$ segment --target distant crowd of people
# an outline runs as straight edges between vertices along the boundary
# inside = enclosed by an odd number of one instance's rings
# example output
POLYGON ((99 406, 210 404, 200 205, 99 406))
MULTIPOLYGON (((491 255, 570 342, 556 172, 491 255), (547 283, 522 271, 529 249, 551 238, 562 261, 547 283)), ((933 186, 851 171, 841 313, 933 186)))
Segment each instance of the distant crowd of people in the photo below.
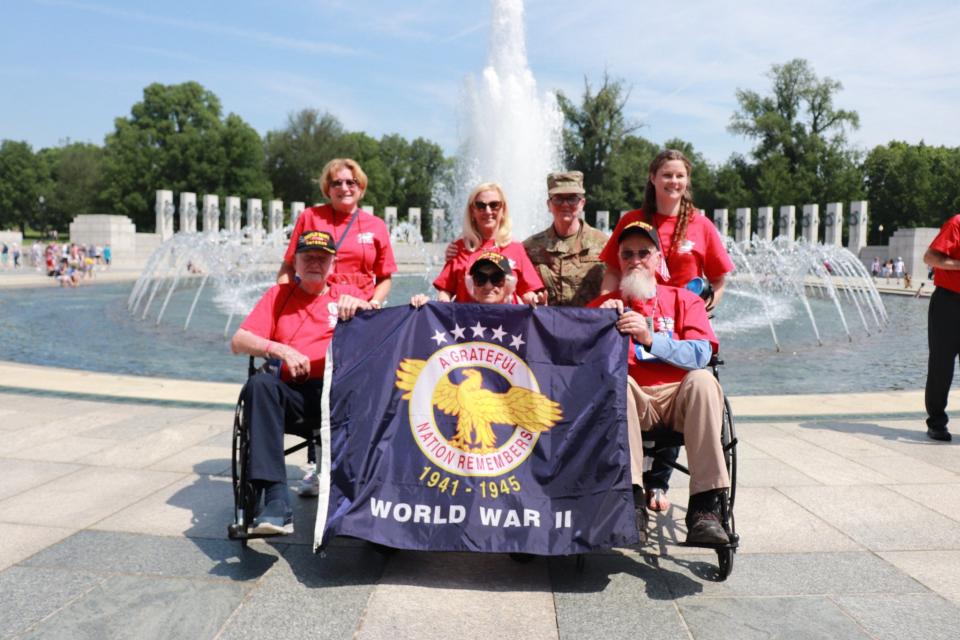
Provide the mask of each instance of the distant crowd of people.
POLYGON ((112 258, 110 245, 84 245, 73 243, 67 243, 59 244, 55 242, 51 242, 44 248, 41 243, 34 243, 32 251, 32 258, 37 271, 45 271, 48 276, 54 278, 61 287, 77 287, 83 279, 93 278, 97 268, 103 267, 109 268, 112 258))

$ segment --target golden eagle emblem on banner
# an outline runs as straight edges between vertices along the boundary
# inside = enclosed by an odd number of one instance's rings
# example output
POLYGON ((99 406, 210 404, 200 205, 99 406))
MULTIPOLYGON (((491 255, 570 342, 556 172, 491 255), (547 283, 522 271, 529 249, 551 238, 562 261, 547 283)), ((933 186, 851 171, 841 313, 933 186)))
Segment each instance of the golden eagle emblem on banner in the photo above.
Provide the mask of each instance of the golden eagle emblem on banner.
MULTIPOLYGON (((446 414, 458 418, 454 436, 446 440, 450 446, 468 453, 487 454, 497 451, 497 437, 492 428, 493 424, 511 425, 535 434, 547 431, 563 419, 561 405, 537 391, 515 386, 504 392, 498 392, 483 388, 483 377, 479 368, 473 367, 459 368, 465 379, 457 385, 450 381, 449 372, 445 372, 436 382, 431 397, 432 406, 446 414)), ((428 361, 408 358, 401 361, 396 373, 396 387, 407 392, 401 398, 410 400, 420 375, 428 361)))

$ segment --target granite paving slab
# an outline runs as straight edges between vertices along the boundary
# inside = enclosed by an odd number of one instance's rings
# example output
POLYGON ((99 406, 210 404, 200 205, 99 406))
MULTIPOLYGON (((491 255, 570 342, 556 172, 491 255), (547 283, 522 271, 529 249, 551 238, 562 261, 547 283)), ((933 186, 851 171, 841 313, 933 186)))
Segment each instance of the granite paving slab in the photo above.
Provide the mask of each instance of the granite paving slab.
POLYGON ((32 488, 48 483, 80 469, 80 465, 0 457, 0 476, 3 480, 0 484, 0 500, 13 496, 32 488))
POLYGON ((184 423, 204 415, 207 411, 200 409, 187 409, 167 407, 151 407, 150 411, 121 420, 111 422, 100 427, 92 429, 85 434, 91 437, 99 437, 125 441, 148 435, 163 427, 184 423))
POLYGON ((736 554, 733 573, 723 582, 715 581, 715 557, 707 563, 702 556, 676 554, 659 559, 661 568, 670 570, 664 574, 674 596, 681 600, 690 592, 688 580, 693 579, 701 584, 703 592, 697 595, 713 597, 739 597, 887 593, 896 594, 929 592, 925 587, 898 569, 869 552, 820 552, 816 553, 736 554))
POLYGON ((0 572, 0 637, 9 638, 16 634, 27 630, 58 610, 79 598, 102 582, 106 576, 83 572, 74 572, 43 568, 32 568, 16 566, 0 572))
POLYGON ((956 605, 960 605, 960 573, 957 569, 960 564, 960 551, 940 550, 914 551, 880 552, 879 556, 939 595, 951 601, 956 605))
POLYGON ((231 449, 218 446, 210 446, 201 444, 189 447, 156 462, 148 467, 156 470, 209 475, 231 475, 231 449))
POLYGON ((745 458, 741 457, 741 448, 738 444, 738 472, 737 477, 738 487, 769 487, 791 485, 802 485, 820 484, 816 480, 780 460, 766 456, 745 458))
MULTIPOLYGON (((306 546, 290 546, 284 552, 283 557, 258 584, 256 588, 231 617, 217 640, 271 640, 340 639, 354 637, 386 562, 385 557, 367 545, 347 546, 335 545, 322 556, 315 554, 306 546)), ((403 636, 391 636, 392 640, 403 636)))
POLYGON ((0 502, 0 521, 16 523, 69 527, 78 529, 86 527, 179 479, 181 474, 155 471, 118 469, 103 467, 90 467, 62 477, 61 481, 34 488, 0 502))
POLYGON ((33 446, 29 446, 17 451, 14 455, 19 458, 59 462, 76 462, 109 448, 118 444, 115 440, 69 435, 71 436, 51 436, 43 438, 42 442, 33 446))
MULTIPOLYGON (((666 570, 660 568, 658 557, 650 555, 626 552, 613 555, 590 554, 585 556, 582 570, 577 570, 574 558, 550 558, 549 566, 560 639, 619 638, 653 638, 686 640, 689 636, 679 615, 665 577, 666 570)), ((676 587, 694 593, 701 591, 701 585, 683 575, 676 575, 675 579, 676 587)))
POLYGON ((741 539, 740 553, 801 552, 863 550, 862 546, 838 529, 774 488, 753 488, 740 486, 737 491, 735 507, 735 520, 741 539))
POLYGON ((878 640, 929 640, 935 638, 945 638, 957 637, 960 626, 960 610, 953 604, 934 594, 919 594, 915 595, 881 596, 860 596, 844 595, 834 597, 836 603, 874 638, 878 640))
POLYGON ((231 479, 222 476, 188 475, 92 525, 90 529, 168 536, 180 536, 225 539, 228 525, 234 520, 234 506, 231 479))
POLYGON ((781 487, 781 491, 870 550, 960 549, 960 529, 957 522, 921 505, 889 488, 880 486, 849 486, 845 487, 781 487))
POLYGON ((874 471, 827 449, 810 443, 798 437, 792 436, 775 438, 765 438, 754 441, 754 446, 825 485, 881 484, 891 482, 890 478, 874 471))
POLYGON ((72 529, 0 523, 0 570, 22 561, 45 548, 65 538, 73 533, 72 529))
POLYGON ((501 640, 539 638, 546 640, 557 637, 555 612, 546 562, 541 558, 525 564, 517 563, 504 554, 429 553, 404 551, 392 556, 379 583, 372 593, 361 626, 354 637, 358 640, 393 638, 487 640, 493 634, 501 640))
POLYGON ((866 640, 873 637, 867 633, 828 597, 818 597, 734 598, 691 598, 683 601, 678 606, 693 638, 716 640, 746 640, 775 638, 786 640, 866 640))
POLYGON ((81 531, 24 561, 22 566, 56 568, 80 572, 123 573, 157 577, 222 578, 238 581, 258 580, 277 562, 284 545, 263 544, 244 548, 237 542, 226 540, 188 539, 113 532, 81 531))
POLYGON ((148 434, 132 437, 116 444, 109 448, 81 458, 79 461, 86 464, 124 468, 145 468, 188 447, 198 443, 219 432, 222 428, 205 424, 174 423, 156 427, 148 434))
POLYGON ((101 640, 105 638, 140 640, 156 638, 189 638, 196 639, 213 638, 249 590, 247 585, 218 581, 144 578, 139 576, 115 575, 107 578, 76 600, 33 627, 22 638, 32 638, 76 640, 80 639, 101 640))

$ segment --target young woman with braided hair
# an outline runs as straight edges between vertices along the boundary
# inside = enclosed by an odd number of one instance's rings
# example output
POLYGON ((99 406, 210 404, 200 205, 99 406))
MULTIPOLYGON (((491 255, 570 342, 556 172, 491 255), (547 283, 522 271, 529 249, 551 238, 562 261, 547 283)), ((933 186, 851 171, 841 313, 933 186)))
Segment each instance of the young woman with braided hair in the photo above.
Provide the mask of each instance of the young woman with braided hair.
MULTIPOLYGON (((619 234, 625 226, 637 220, 643 220, 657 228, 663 257, 657 277, 659 283, 682 288, 694 278, 703 277, 713 286, 713 297, 708 302, 708 310, 715 308, 723 295, 725 275, 733 270, 734 266, 713 223, 694 206, 691 187, 691 164, 682 152, 668 149, 659 153, 650 164, 642 208, 624 213, 599 257, 608 266, 600 289, 602 295, 619 289, 620 274, 618 259, 619 234)), ((659 512, 666 511, 671 504, 665 495, 672 469, 658 460, 652 469, 644 474, 643 483, 647 508, 659 512)), ((673 449, 674 460, 680 450, 673 449)))

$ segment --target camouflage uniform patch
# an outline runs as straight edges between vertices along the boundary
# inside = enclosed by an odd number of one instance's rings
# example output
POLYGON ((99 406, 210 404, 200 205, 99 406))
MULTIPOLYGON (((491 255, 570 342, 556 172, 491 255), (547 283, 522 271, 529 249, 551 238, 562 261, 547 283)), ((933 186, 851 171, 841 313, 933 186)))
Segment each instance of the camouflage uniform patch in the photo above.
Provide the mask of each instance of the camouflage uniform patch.
POLYGON ((549 305, 560 306, 584 306, 598 295, 605 270, 605 266, 599 256, 608 239, 607 235, 581 221, 581 227, 576 235, 564 239, 557 235, 552 225, 547 229, 528 238, 522 244, 546 287, 549 305))

